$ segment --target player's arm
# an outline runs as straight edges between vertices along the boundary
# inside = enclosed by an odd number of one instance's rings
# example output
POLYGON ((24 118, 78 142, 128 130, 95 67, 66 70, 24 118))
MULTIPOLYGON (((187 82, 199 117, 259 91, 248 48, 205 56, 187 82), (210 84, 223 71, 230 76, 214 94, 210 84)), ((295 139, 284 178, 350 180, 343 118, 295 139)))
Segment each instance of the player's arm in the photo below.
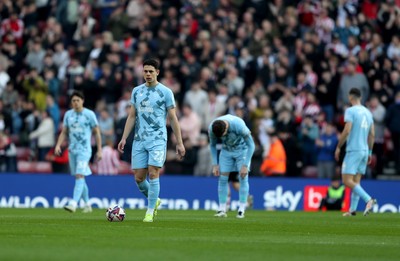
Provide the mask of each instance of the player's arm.
POLYGON ((135 105, 131 105, 131 108, 128 115, 125 125, 123 133, 121 140, 118 145, 118 152, 119 150, 122 154, 124 152, 124 148, 126 141, 126 140, 135 124, 136 118, 136 110, 134 106, 135 105))
POLYGON ((218 165, 218 159, 217 155, 218 155, 216 146, 217 140, 217 139, 210 129, 209 134, 210 148, 212 161, 212 165, 214 166, 218 165))
POLYGON ((59 136, 56 144, 55 149, 54 151, 57 156, 60 156, 62 152, 61 147, 61 145, 64 141, 68 133, 68 128, 64 126, 62 129, 62 130, 59 136))
POLYGON ((102 156, 102 145, 101 132, 99 126, 95 126, 93 129, 97 146, 97 150, 96 155, 97 160, 101 160, 102 156))
POLYGON ((338 162, 339 159, 341 147, 343 146, 347 139, 348 135, 349 135, 352 128, 352 122, 346 122, 344 129, 341 134, 339 138, 339 139, 335 152, 335 158, 338 162))
POLYGON ((370 130, 368 134, 368 143, 369 151, 368 164, 372 163, 371 162, 371 157, 374 143, 375 139, 375 132, 374 123, 372 123, 370 129, 370 130))
POLYGON ((171 127, 175 136, 177 142, 176 149, 176 153, 180 158, 181 160, 185 155, 185 149, 183 143, 180 126, 176 115, 176 111, 175 107, 171 107, 173 108, 168 109, 168 116, 170 121, 171 127))
POLYGON ((249 165, 255 149, 255 145, 253 139, 250 132, 248 134, 244 136, 244 140, 246 144, 247 148, 247 152, 245 156, 244 163, 244 164, 241 169, 240 174, 240 175, 243 179, 248 173, 248 167, 249 165))

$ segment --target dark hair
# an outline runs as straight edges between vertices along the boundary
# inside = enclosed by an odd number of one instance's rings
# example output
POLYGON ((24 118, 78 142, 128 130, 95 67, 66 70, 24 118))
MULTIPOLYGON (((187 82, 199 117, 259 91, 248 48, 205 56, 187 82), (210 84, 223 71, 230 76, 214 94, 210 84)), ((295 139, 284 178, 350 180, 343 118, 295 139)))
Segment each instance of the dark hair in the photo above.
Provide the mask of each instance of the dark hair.
POLYGON ((159 68, 159 64, 158 60, 157 60, 153 58, 148 58, 150 59, 146 59, 143 63, 143 66, 149 65, 147 66, 153 66, 157 71, 159 68))
POLYGON ((212 127, 212 131, 216 137, 221 138, 227 127, 227 126, 225 122, 221 120, 217 120, 213 122, 212 127))
POLYGON ((76 96, 82 99, 82 100, 86 99, 84 98, 84 94, 80 91, 75 90, 71 93, 70 97, 70 101, 72 101, 72 99, 75 95, 76 96))
POLYGON ((349 95, 351 95, 358 98, 361 98, 361 91, 357 88, 353 88, 349 91, 349 95))

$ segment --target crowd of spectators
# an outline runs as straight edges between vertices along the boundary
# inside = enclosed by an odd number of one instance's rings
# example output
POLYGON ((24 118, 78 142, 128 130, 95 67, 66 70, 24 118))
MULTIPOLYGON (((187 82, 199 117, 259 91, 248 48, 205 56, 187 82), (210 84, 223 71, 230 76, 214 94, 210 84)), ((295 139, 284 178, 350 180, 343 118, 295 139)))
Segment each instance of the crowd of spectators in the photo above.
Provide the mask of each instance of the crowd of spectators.
MULTIPOLYGON (((343 125, 343 112, 346 107, 348 90, 355 86, 362 91, 363 101, 373 112, 376 128, 376 138, 374 150, 377 160, 371 171, 371 178, 383 172, 384 165, 390 160, 396 162, 397 174, 400 171, 400 0, 245 0, 2 0, 0 4, 0 152, 2 170, 15 171, 15 146, 31 148, 30 160, 46 160, 48 151, 54 146, 54 137, 60 129, 63 114, 68 108, 68 93, 75 89, 83 91, 86 97, 85 106, 96 111, 105 147, 118 142, 124 126, 132 88, 142 83, 142 61, 150 57, 157 57, 161 63, 159 81, 171 88, 175 96, 187 155, 183 161, 178 161, 172 152, 168 152, 165 173, 172 173, 207 176, 211 174, 208 146, 206 137, 208 124, 217 116, 228 113, 242 117, 252 132, 257 146, 252 165, 251 175, 278 175, 295 176, 308 175, 306 170, 317 169, 315 175, 330 177, 337 166, 333 158, 334 142, 343 125), (279 151, 278 170, 262 161, 273 159, 275 151, 279 151)), ((120 160, 129 161, 130 155, 121 155, 120 160)), ((174 148, 172 137, 169 148, 174 148)))

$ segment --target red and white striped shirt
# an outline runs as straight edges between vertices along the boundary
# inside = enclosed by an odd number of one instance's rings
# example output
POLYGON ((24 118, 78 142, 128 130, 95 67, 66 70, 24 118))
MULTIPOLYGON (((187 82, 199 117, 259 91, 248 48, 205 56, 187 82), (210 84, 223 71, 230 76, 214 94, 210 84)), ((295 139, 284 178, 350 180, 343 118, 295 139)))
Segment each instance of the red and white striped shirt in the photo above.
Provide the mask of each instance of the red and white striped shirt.
POLYGON ((116 150, 109 146, 104 146, 102 150, 102 158, 101 160, 97 162, 97 171, 98 175, 117 175, 118 173, 118 167, 120 162, 119 160, 118 153, 116 150))

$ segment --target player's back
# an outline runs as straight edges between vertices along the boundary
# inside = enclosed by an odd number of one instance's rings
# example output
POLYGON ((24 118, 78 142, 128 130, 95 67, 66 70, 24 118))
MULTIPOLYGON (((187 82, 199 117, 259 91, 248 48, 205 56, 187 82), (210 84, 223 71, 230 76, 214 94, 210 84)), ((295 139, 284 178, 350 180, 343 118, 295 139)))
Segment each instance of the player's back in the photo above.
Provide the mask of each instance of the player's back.
POLYGON ((372 115, 369 110, 365 107, 361 105, 356 105, 358 106, 353 106, 347 109, 345 113, 345 122, 352 122, 352 127, 349 135, 347 139, 346 151, 368 151, 368 135, 370 131, 373 121, 372 115))
POLYGON ((220 120, 227 121, 229 124, 229 129, 227 135, 221 138, 223 143, 223 148, 227 150, 241 150, 246 148, 246 145, 243 136, 250 134, 250 131, 247 127, 242 119, 238 117, 231 115, 227 114, 217 118, 216 120, 220 120))

